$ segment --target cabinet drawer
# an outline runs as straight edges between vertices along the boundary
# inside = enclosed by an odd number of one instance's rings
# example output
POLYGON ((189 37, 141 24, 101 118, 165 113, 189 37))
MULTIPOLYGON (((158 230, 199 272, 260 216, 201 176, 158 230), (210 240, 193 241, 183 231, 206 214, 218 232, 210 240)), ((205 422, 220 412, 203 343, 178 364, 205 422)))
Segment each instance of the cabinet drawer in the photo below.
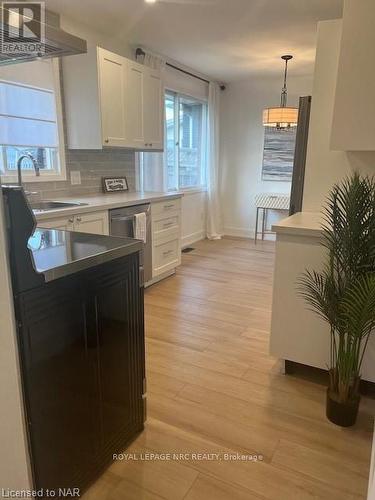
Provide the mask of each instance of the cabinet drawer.
POLYGON ((176 267, 181 263, 180 239, 175 239, 173 240, 158 244, 154 244, 153 253, 153 277, 163 273, 168 271, 176 267))
POLYGON ((159 219, 163 218, 163 216, 167 217, 171 214, 175 212, 179 212, 181 207, 181 204, 180 199, 175 199, 171 200, 166 200, 163 202, 156 203, 152 204, 152 214, 155 221, 155 218, 159 219))
POLYGON ((55 229, 69 231, 73 231, 74 227, 74 218, 72 215, 71 217, 67 217, 37 221, 37 226, 41 228, 50 229, 55 229))
POLYGON ((173 237, 180 238, 180 218, 178 214, 165 218, 157 220, 153 223, 153 242, 163 239, 168 238, 170 241, 173 237))

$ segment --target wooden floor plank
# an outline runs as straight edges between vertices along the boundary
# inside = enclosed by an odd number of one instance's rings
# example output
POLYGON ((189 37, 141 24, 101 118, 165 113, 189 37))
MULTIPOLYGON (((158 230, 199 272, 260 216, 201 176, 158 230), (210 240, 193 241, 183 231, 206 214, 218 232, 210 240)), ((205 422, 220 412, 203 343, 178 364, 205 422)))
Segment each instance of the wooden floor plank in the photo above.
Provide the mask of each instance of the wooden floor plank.
POLYGON ((350 493, 360 496, 365 497, 367 491, 368 479, 366 472, 363 466, 363 462, 359 462, 351 456, 349 449, 347 455, 333 451, 329 453, 315 450, 305 446, 283 440, 281 440, 273 457, 272 463, 281 467, 302 473, 312 478, 330 485, 334 485, 345 494, 350 493), (340 467, 336 467, 339 461, 340 467))
POLYGON ((139 443, 133 443, 126 451, 126 453, 135 454, 137 460, 118 460, 111 466, 110 471, 120 477, 124 478, 129 482, 167 500, 179 500, 183 499, 193 484, 199 473, 192 468, 180 462, 170 460, 166 461, 157 459, 149 459, 147 454, 153 451, 146 447, 139 446, 139 443))
POLYGON ((249 491, 239 487, 225 483, 215 478, 202 474, 200 474, 185 498, 185 500, 261 500, 261 497, 257 496, 249 491))
POLYGON ((269 500, 350 500, 359 499, 358 495, 345 494, 340 490, 319 481, 313 480, 305 475, 276 467, 264 461, 245 461, 225 460, 225 453, 231 456, 238 451, 221 445, 202 436, 192 431, 175 427, 151 417, 146 430, 137 440, 140 446, 145 446, 158 452, 177 452, 194 453, 215 452, 221 455, 223 459, 218 461, 212 460, 190 460, 189 465, 201 473, 211 476, 216 480, 224 482, 232 486, 243 488, 250 491, 254 495, 269 500))

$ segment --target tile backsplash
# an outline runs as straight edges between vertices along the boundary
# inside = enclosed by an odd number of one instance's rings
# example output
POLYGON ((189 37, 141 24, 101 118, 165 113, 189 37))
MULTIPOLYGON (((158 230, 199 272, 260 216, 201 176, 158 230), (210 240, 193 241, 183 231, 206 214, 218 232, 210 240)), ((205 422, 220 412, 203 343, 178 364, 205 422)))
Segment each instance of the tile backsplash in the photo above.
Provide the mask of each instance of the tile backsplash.
POLYGON ((107 149, 103 150, 65 150, 66 159, 67 181, 62 181, 27 183, 27 189, 31 191, 37 191, 43 200, 51 198, 55 199, 68 196, 74 196, 96 194, 102 192, 102 177, 121 176, 126 176, 128 181, 129 191, 135 191, 136 187, 135 174, 135 152, 127 150, 107 149), (80 171, 81 177, 81 185, 72 185, 70 181, 70 171, 80 171))

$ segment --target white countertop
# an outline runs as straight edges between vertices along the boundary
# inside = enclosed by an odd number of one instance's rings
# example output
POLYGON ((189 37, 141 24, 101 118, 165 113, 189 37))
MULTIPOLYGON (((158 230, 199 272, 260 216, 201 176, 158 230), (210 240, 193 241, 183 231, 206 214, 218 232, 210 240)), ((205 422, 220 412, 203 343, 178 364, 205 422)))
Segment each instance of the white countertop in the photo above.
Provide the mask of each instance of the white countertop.
POLYGON ((322 224, 322 214, 318 212, 299 212, 278 222, 272 226, 272 230, 278 234, 288 234, 308 236, 320 237, 322 232, 321 226, 322 224))
POLYGON ((53 201, 72 202, 85 203, 86 205, 82 206, 78 206, 61 209, 48 210, 47 212, 41 212, 36 214, 37 221, 52 219, 60 216, 63 217, 65 216, 103 210, 107 210, 146 203, 162 201, 165 199, 170 199, 182 197, 183 193, 176 192, 138 192, 116 193, 106 193, 88 196, 79 196, 59 198, 53 199, 53 201))

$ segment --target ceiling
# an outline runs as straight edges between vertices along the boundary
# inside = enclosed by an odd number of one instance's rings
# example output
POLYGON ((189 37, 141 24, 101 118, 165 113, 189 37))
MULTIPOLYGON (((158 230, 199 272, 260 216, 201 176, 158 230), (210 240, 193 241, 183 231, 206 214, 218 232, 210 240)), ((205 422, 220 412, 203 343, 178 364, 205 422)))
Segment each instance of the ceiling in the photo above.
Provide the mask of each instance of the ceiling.
POLYGON ((315 54, 316 32, 316 23, 320 20, 339 18, 342 14, 342 0, 159 0, 154 4, 147 4, 141 0, 46 0, 48 8, 77 20, 111 36, 119 38, 132 44, 139 44, 180 62, 215 79, 228 82, 243 79, 255 74, 273 74, 282 71, 280 56, 290 52, 295 57, 289 69, 296 75, 307 75, 312 73, 315 54))

